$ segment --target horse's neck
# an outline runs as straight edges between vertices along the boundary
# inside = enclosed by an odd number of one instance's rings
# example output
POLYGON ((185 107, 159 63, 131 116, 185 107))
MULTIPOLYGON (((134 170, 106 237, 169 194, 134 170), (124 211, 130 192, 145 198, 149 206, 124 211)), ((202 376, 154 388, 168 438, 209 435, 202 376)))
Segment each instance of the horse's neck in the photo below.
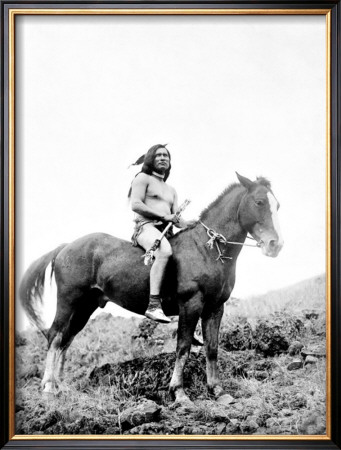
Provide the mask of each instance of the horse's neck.
POLYGON ((245 192, 242 187, 236 187, 235 190, 220 196, 217 201, 212 204, 205 212, 202 218, 202 222, 207 226, 224 235, 227 240, 238 240, 238 242, 244 241, 247 233, 241 227, 238 220, 238 209, 245 192))

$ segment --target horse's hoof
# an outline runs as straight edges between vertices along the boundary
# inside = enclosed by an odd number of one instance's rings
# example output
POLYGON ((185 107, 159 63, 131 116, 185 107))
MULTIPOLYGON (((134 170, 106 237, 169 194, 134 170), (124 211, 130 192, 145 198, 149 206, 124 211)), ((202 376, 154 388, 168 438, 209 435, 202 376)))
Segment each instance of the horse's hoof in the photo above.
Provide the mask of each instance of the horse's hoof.
POLYGON ((215 398, 216 399, 217 399, 223 395, 225 394, 224 389, 219 385, 217 385, 212 388, 212 392, 215 398))
POLYGON ((43 392, 42 391, 42 396, 44 400, 51 400, 56 398, 57 392, 58 392, 57 387, 55 382, 42 382, 43 392))
POLYGON ((44 390, 42 394, 42 398, 44 401, 48 401, 48 402, 56 399, 56 394, 53 392, 45 391, 44 390))
POLYGON ((189 398, 182 389, 181 391, 175 392, 175 400, 173 404, 171 405, 171 409, 185 408, 185 409, 189 411, 195 409, 195 405, 189 398))
POLYGON ((196 408, 195 404, 187 397, 187 399, 184 398, 176 400, 175 401, 174 403, 170 405, 170 409, 176 410, 179 412, 185 412, 183 413, 193 412, 196 408))

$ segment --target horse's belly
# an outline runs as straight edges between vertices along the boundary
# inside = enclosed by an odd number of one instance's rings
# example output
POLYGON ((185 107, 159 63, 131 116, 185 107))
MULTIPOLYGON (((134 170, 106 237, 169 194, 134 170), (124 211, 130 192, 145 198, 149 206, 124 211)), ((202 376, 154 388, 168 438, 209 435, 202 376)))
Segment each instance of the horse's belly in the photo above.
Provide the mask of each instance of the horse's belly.
POLYGON ((140 280, 133 277, 120 276, 121 274, 117 273, 104 283, 103 287, 103 291, 110 301, 132 312, 139 314, 144 314, 148 304, 149 290, 149 279, 144 279, 140 280))

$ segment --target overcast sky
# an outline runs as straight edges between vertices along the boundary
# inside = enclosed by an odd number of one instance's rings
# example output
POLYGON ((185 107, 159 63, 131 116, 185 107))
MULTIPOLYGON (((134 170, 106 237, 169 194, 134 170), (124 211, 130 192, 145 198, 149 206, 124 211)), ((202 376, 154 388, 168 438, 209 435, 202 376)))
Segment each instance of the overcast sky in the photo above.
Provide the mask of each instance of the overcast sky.
POLYGON ((326 258, 326 137, 325 16, 227 16, 189 17, 135 16, 69 17, 23 16, 16 19, 17 88, 16 193, 16 274, 18 283, 30 262, 64 242, 69 242, 88 233, 102 231, 126 239, 130 238, 133 226, 127 196, 130 183, 138 168, 126 168, 155 143, 167 144, 172 156, 172 169, 169 181, 177 190, 180 203, 187 197, 192 201, 185 214, 186 219, 194 217, 230 183, 236 181, 235 171, 252 179, 262 174, 271 180, 274 192, 281 205, 279 216, 285 244, 277 259, 267 258, 258 249, 244 248, 237 263, 237 279, 233 296, 244 297, 283 287, 325 272, 326 258))

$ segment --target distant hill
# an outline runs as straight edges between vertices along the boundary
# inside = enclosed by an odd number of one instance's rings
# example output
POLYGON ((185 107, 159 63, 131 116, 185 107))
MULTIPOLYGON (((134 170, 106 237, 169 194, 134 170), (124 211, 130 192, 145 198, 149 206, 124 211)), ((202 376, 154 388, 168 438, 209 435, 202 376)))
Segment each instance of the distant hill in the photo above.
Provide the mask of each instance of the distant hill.
POLYGON ((263 295, 253 296, 243 299, 232 298, 227 303, 225 309, 225 315, 235 315, 249 317, 255 317, 272 314, 277 311, 285 310, 289 313, 298 313, 304 310, 317 310, 321 312, 325 311, 326 293, 326 276, 323 274, 278 290, 270 291, 263 295))

